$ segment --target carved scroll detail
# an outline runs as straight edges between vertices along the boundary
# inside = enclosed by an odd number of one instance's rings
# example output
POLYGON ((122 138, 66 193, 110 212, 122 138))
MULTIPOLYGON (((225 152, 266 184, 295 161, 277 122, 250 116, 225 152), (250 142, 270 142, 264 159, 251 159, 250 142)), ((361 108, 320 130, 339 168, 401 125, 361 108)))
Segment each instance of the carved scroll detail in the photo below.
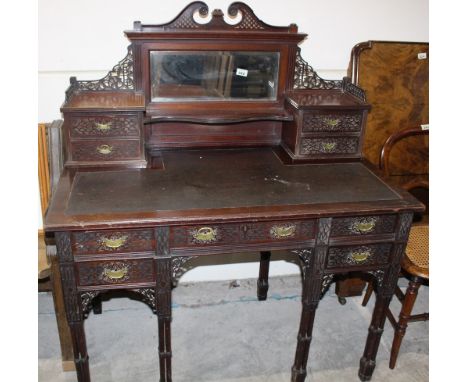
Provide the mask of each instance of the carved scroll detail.
POLYGON ((83 90, 94 91, 117 90, 132 90, 135 88, 134 79, 133 52, 130 44, 127 49, 128 52, 125 58, 121 60, 118 64, 114 66, 106 76, 99 80, 81 81, 77 81, 75 76, 70 78, 70 86, 66 92, 66 100, 68 101, 72 94, 83 90))
POLYGON ((297 32, 297 26, 293 24, 285 27, 269 25, 258 18, 250 7, 241 2, 234 2, 228 8, 228 17, 235 19, 240 12, 241 18, 236 24, 227 23, 222 10, 218 9, 214 9, 211 13, 211 18, 205 22, 199 23, 193 16, 198 13, 201 18, 207 18, 209 14, 209 7, 203 2, 197 1, 190 4, 184 9, 171 21, 165 24, 153 25, 143 25, 139 22, 136 26, 136 29, 141 31, 146 29, 157 30, 189 29, 200 30, 239 30, 262 31, 293 32, 297 32))
POLYGON ((342 89, 342 81, 336 80, 325 80, 318 76, 314 69, 302 58, 300 52, 302 51, 298 47, 295 66, 294 81, 293 89, 324 89, 328 90, 333 89, 342 89))

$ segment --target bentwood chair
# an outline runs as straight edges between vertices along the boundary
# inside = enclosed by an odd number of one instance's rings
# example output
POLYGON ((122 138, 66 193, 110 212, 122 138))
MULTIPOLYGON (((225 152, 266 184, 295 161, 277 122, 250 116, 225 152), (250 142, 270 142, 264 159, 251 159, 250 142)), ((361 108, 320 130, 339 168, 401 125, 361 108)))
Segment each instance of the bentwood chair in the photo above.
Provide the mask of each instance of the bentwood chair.
MULTIPOLYGON (((395 291, 396 298, 401 302, 402 307, 397 320, 388 308, 386 314, 395 331, 391 350, 389 366, 392 370, 395 367, 401 344, 409 323, 419 321, 425 321, 429 319, 429 313, 411 314, 416 300, 420 286, 429 282, 429 233, 428 214, 419 223, 415 223, 411 229, 405 254, 401 264, 402 270, 402 275, 408 278, 409 282, 405 294, 398 286, 395 291)), ((392 151, 397 144, 410 137, 420 139, 426 139, 430 131, 417 128, 415 129, 408 129, 396 132, 389 137, 382 148, 380 160, 380 167, 389 179, 398 177, 391 169, 391 160, 390 155, 392 151)), ((410 181, 407 181, 403 178, 394 179, 400 186, 411 192, 413 190, 420 188, 429 188, 428 177, 428 173, 427 176, 412 177, 410 181)), ((372 293, 372 284, 369 283, 362 304, 364 307, 367 303, 372 293)), ((411 159, 406 162, 411 164, 411 159)))

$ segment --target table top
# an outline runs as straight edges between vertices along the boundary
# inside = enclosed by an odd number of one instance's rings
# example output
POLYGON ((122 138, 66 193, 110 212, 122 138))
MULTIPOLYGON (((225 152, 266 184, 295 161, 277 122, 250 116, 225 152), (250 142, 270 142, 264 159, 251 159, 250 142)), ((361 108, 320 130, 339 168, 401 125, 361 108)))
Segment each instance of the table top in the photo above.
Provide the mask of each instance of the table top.
POLYGON ((89 227, 126 226, 130 224, 174 224, 192 221, 207 221, 231 219, 265 219, 274 217, 317 216, 327 213, 340 214, 371 211, 421 210, 421 205, 407 193, 393 189, 361 162, 316 164, 284 165, 270 148, 252 149, 188 150, 168 151, 163 153, 164 169, 133 169, 114 171, 78 172, 73 176, 65 174, 60 181, 45 220, 46 230, 53 230, 58 227, 83 229, 89 227))

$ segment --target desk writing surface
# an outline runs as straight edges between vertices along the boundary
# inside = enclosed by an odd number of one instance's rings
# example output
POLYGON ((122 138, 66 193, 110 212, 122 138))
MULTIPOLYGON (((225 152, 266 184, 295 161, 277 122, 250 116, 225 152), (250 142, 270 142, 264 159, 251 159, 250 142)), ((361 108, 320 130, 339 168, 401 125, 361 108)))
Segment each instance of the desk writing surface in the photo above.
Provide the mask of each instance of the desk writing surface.
POLYGON ((361 163, 284 165, 270 149, 227 149, 222 150, 194 150, 165 152, 163 155, 165 170, 138 169, 100 172, 84 172, 76 174, 66 210, 66 215, 77 215, 167 211, 172 210, 212 209, 269 206, 306 205, 325 203, 350 203, 401 200, 400 196, 386 185, 361 163))

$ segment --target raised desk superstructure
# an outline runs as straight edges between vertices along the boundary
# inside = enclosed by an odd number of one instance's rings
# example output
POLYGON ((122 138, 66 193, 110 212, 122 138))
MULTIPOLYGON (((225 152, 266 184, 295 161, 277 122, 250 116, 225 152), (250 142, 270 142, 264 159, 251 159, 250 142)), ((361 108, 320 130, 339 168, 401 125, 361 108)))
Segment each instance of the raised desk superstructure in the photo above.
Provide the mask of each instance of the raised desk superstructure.
POLYGON ((126 32, 131 41, 128 56, 100 81, 77 81, 73 78, 63 107, 66 167, 49 208, 45 224, 47 232, 54 234, 61 273, 67 317, 74 341, 75 361, 79 382, 90 380, 83 320, 93 298, 107 290, 124 289, 139 293, 158 316, 160 381, 171 382, 171 290, 192 257, 254 250, 262 252, 259 285, 259 298, 266 298, 269 250, 286 250, 301 259, 303 283, 303 305, 292 375, 292 381, 304 381, 315 312, 321 296, 336 275, 360 270, 372 275, 377 283, 377 299, 359 372, 361 380, 370 380, 385 319, 384 312, 392 297, 414 212, 423 206, 408 194, 389 186, 361 160, 362 137, 368 108, 363 92, 348 81, 327 81, 320 78, 299 56, 297 45, 304 37, 293 24, 288 27, 272 27, 259 20, 245 4, 233 3, 227 12, 233 17, 241 13, 241 21, 234 25, 225 24, 221 10, 214 10, 208 24, 197 24, 192 14, 209 15, 205 3, 197 2, 191 4, 169 24, 146 26, 136 22, 134 31, 126 32), (177 94, 170 75, 181 72, 187 60, 194 60, 201 69, 209 64, 212 75, 200 78, 200 72, 186 74, 177 94), (171 58, 161 61, 150 61, 154 51, 171 58), (174 101, 168 101, 160 94, 175 96, 174 101))

